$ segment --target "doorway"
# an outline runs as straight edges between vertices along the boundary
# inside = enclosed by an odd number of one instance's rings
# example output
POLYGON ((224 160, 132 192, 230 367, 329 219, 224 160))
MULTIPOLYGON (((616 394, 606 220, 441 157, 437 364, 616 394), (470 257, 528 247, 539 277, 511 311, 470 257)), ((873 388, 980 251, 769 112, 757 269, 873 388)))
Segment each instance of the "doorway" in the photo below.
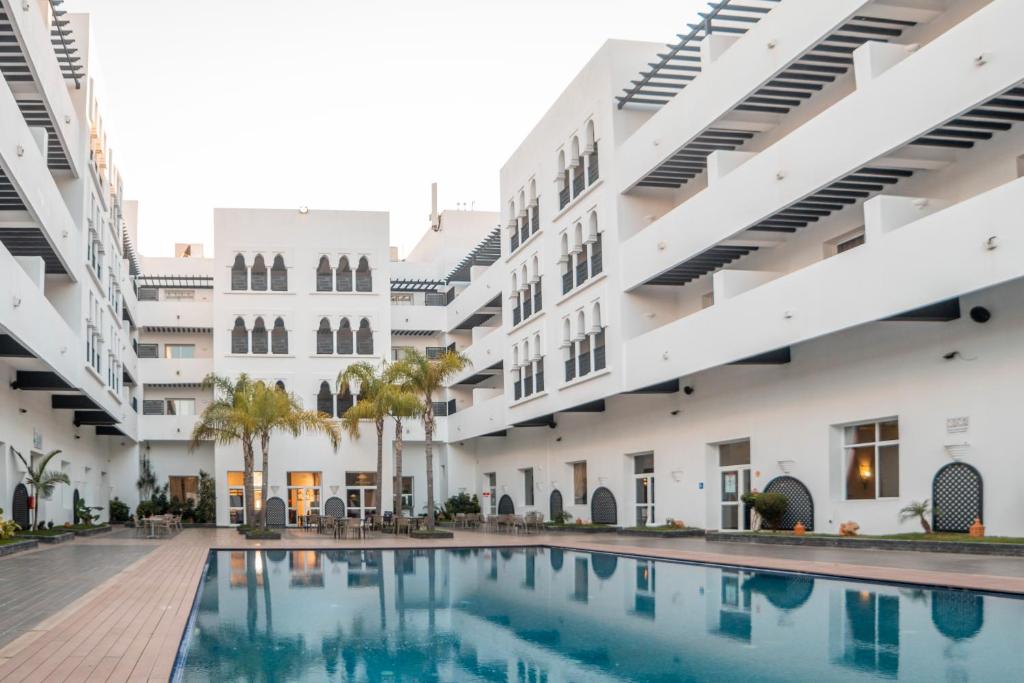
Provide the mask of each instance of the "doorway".
POLYGON ((750 529, 750 509, 742 500, 743 495, 751 491, 750 444, 749 439, 735 442, 718 445, 719 487, 721 515, 720 529, 724 531, 746 531, 750 529))
POLYGON ((300 518, 310 514, 319 514, 321 510, 321 472, 288 472, 287 476, 288 500, 288 524, 293 526, 300 523, 300 518))
POLYGON ((346 477, 346 514, 348 518, 365 519, 376 512, 377 488, 376 472, 347 472, 346 477))
POLYGON ((635 525, 639 527, 655 524, 654 469, 653 453, 639 454, 633 457, 635 486, 635 525))

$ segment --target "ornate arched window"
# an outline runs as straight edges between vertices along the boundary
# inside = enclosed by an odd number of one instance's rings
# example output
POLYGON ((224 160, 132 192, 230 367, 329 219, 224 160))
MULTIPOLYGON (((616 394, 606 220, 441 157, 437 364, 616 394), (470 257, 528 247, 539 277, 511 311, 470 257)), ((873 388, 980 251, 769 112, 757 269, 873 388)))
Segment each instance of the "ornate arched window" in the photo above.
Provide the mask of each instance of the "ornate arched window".
POLYGON ((372 292, 372 275, 366 256, 359 258, 358 266, 356 272, 356 292, 372 292))
POLYGON ((268 284, 268 273, 262 253, 255 256, 251 270, 250 281, 252 291, 266 291, 268 284))
POLYGON ((316 270, 316 291, 321 292, 327 292, 331 291, 331 268, 329 260, 326 256, 321 256, 316 270))
POLYGON ((283 320, 281 317, 276 317, 271 335, 271 350, 273 354, 288 354, 288 333, 283 320))
POLYGON ((249 351, 249 341, 248 334, 243 317, 236 317, 233 328, 231 332, 231 348, 233 354, 247 354, 249 351))
POLYGON ((336 291, 341 292, 349 292, 353 291, 353 275, 347 256, 342 256, 339 260, 336 276, 336 291))
POLYGON ((266 354, 268 351, 268 332, 262 317, 256 317, 251 335, 252 339, 252 353, 257 354, 266 354))
POLYGON ((337 332, 337 353, 341 355, 352 355, 354 351, 353 333, 350 322, 347 318, 342 318, 337 332))
POLYGON ((231 270, 231 291, 245 291, 248 287, 248 275, 245 260, 242 254, 236 254, 231 270))
POLYGON ((595 301, 593 308, 592 317, 592 326, 591 331, 593 335, 593 363, 595 371, 605 369, 606 363, 605 332, 600 303, 595 301))
POLYGON ((329 416, 334 416, 334 397, 327 381, 321 382, 317 396, 317 410, 329 416))
POLYGON ((275 381, 275 389, 284 392, 286 391, 286 387, 284 381, 280 380, 275 381))
POLYGON ((357 353, 363 355, 373 355, 373 339, 372 332, 369 321, 364 317, 360 322, 356 335, 356 339, 357 353))
POLYGON ((585 139, 586 145, 585 150, 587 153, 587 180, 588 184, 594 184, 599 178, 598 144, 593 119, 587 122, 585 134, 585 139))
POLYGON ((353 406, 355 402, 354 395, 348 390, 347 386, 343 386, 337 396, 337 415, 340 419, 347 410, 353 406))
POLYGON ((333 342, 332 333, 329 322, 327 318, 322 318, 319 323, 316 333, 316 353, 319 355, 329 355, 333 353, 333 342))
POLYGON ((270 287, 272 291, 288 291, 287 270, 282 254, 277 254, 274 258, 270 273, 270 287))
POLYGON ((591 212, 589 219, 587 240, 590 244, 590 275, 594 276, 602 272, 603 268, 602 243, 602 239, 598 224, 598 217, 596 212, 591 212))
POLYGON ((560 149, 558 156, 557 164, 558 176, 557 187, 559 194, 559 207, 564 208, 568 203, 570 199, 570 172, 567 166, 565 151, 560 149))

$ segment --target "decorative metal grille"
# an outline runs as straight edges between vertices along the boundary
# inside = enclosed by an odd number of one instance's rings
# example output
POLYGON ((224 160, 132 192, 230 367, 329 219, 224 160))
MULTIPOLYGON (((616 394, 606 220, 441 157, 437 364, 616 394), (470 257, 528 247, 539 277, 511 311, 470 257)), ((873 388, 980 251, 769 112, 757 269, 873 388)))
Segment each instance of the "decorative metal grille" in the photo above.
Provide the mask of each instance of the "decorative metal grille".
POLYGON ((497 510, 498 514, 514 514, 515 510, 512 498, 507 494, 500 497, 497 510))
POLYGON ((780 523, 780 529, 792 529, 798 521, 802 522, 808 531, 814 531, 814 507, 812 497, 807 487, 799 480, 790 476, 780 476, 770 481, 765 487, 764 492, 769 493, 778 493, 786 496, 788 503, 786 511, 780 523))
POLYGON ((366 355, 371 355, 373 352, 373 341, 372 332, 367 325, 365 328, 362 323, 356 333, 356 347, 357 354, 366 355))
POLYGON ((558 490, 554 490, 550 495, 549 510, 551 520, 553 521, 561 515, 564 511, 562 494, 558 490))
POLYGON ((249 347, 248 335, 243 323, 238 320, 231 333, 231 343, 232 353, 237 354, 247 354, 249 347))
POLYGON ((372 275, 370 271, 365 271, 357 270, 355 274, 356 276, 356 292, 372 292, 372 275))
POLYGON ((599 553, 595 553, 591 555, 591 563, 594 573, 599 579, 606 580, 613 576, 617 567, 617 558, 615 555, 599 553))
POLYGON ((243 257, 241 255, 237 255, 231 270, 231 290, 236 291, 243 291, 247 289, 248 283, 248 275, 243 257))
POLYGON ((268 333, 262 320, 258 320, 252 331, 252 354, 267 354, 269 346, 268 333))
POLYGON ((343 321, 342 325, 337 332, 337 353, 341 355, 352 355, 354 352, 354 344, 352 330, 348 325, 347 321, 343 321))
POLYGON ((267 520, 267 525, 271 527, 284 527, 286 518, 286 509, 284 501, 278 497, 273 497, 268 499, 265 505, 265 512, 267 520))
POLYGON ((80 500, 80 495, 78 490, 74 488, 73 495, 73 524, 80 524, 80 518, 78 512, 80 500))
POLYGON ((333 335, 329 327, 326 323, 321 323, 316 335, 316 350, 318 355, 329 355, 333 353, 333 335))
POLYGON ((165 415, 165 405, 163 399, 143 399, 143 415, 165 415))
POLYGON ((614 496, 608 488, 600 487, 594 491, 591 500, 591 521, 596 524, 617 524, 617 506, 614 496))
POLYGON ((969 639, 977 635, 982 628, 984 621, 984 601, 981 595, 960 591, 937 591, 932 594, 932 602, 931 607, 933 624, 940 633, 954 641, 961 641, 969 639))
POLYGON ((965 463, 955 462, 950 463, 939 469, 934 478, 932 490, 933 514, 933 526, 935 531, 948 532, 967 532, 975 518, 983 520, 983 484, 981 475, 974 467, 965 463))
POLYGON ((329 517, 337 518, 341 518, 345 517, 346 511, 346 507, 344 501, 340 498, 335 496, 327 499, 324 506, 324 514, 329 517))
POLYGON ((288 354, 288 331, 283 327, 283 323, 278 319, 271 333, 271 350, 273 354, 288 354))
POLYGON ((270 285, 272 291, 287 291, 288 287, 287 280, 287 271, 282 257, 279 255, 275 257, 270 273, 270 285))
POLYGON ((16 523, 23 529, 29 529, 30 517, 28 505, 28 492, 27 488, 24 484, 20 483, 14 488, 12 503, 12 520, 16 523))
POLYGON ((140 343, 138 346, 138 358, 153 359, 159 358, 159 345, 155 343, 140 343))

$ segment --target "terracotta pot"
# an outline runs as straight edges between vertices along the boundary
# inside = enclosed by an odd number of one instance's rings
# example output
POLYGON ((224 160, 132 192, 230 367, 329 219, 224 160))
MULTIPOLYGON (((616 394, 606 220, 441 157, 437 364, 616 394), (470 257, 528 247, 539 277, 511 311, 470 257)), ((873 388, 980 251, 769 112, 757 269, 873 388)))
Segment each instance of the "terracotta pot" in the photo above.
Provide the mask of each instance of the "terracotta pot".
POLYGON ((985 526, 981 522, 979 518, 975 518, 974 522, 969 528, 969 535, 972 537, 985 537, 985 526))
POLYGON ((27 504, 28 510, 34 510, 36 506, 36 501, 35 496, 28 496, 27 500, 27 504))
POLYGON ((806 532, 806 528, 804 524, 799 520, 794 526, 793 531, 794 535, 799 536, 803 536, 806 532))

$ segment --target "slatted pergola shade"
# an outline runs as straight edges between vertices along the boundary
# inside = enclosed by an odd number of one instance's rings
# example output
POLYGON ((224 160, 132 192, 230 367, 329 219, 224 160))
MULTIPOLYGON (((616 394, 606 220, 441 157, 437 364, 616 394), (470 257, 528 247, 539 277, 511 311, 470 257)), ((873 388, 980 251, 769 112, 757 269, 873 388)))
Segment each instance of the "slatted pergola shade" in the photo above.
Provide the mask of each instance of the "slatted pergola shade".
POLYGON ((1013 124, 1024 121, 1024 88, 1019 84, 1014 87, 932 130, 911 142, 912 145, 938 147, 957 149, 970 149, 977 143, 989 140, 997 133, 1009 131, 1013 124))
POLYGON ((462 259, 449 273, 445 279, 445 283, 469 281, 471 266, 490 265, 498 261, 501 255, 501 226, 495 228, 462 259))
MULTIPOLYGON (((866 14, 855 16, 805 52, 741 102, 731 111, 781 116, 813 98, 816 94, 851 70, 853 65, 853 50, 868 41, 885 42, 897 39, 915 23, 866 14)), ((707 156, 715 150, 735 150, 754 137, 755 133, 731 128, 725 120, 712 125, 641 180, 637 186, 677 189, 707 169, 707 156)), ((679 49, 674 60, 689 60, 693 69, 688 77, 675 78, 671 83, 658 81, 667 77, 655 66, 648 81, 633 81, 633 88, 626 89, 627 95, 619 98, 619 107, 633 104, 659 107, 665 104, 699 74, 699 42, 708 34, 706 30, 692 39, 696 43, 691 51, 679 49), (631 90, 638 87, 645 95, 630 96, 631 90), (659 83, 659 89, 652 91, 650 83, 659 83)), ((717 16, 730 16, 737 8, 735 3, 727 1, 712 6, 720 8, 717 16)), ((758 7, 750 18, 767 14, 771 7, 758 7)), ((712 18, 712 32, 725 32, 728 27, 718 27, 712 18)), ((757 21, 747 21, 748 26, 757 21)))

